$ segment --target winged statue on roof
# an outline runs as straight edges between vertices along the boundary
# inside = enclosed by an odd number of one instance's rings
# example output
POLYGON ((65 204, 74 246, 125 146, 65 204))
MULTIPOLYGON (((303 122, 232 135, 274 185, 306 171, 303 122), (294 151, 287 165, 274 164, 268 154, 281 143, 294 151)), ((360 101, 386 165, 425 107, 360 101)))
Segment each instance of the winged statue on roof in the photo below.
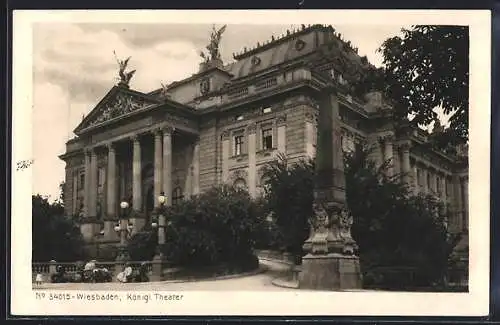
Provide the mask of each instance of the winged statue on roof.
POLYGON ((131 79, 134 75, 136 71, 137 70, 127 71, 129 72, 126 71, 128 64, 128 63, 131 58, 130 56, 124 60, 120 60, 117 56, 115 51, 113 51, 114 54, 116 59, 119 66, 119 72, 120 84, 129 85, 131 79))
POLYGON ((220 50, 219 48, 222 35, 226 29, 227 25, 225 25, 218 29, 216 29, 215 25, 213 25, 209 43, 206 47, 207 52, 209 53, 206 53, 202 51, 200 53, 200 57, 202 57, 205 62, 208 62, 214 60, 220 60, 221 58, 220 50))

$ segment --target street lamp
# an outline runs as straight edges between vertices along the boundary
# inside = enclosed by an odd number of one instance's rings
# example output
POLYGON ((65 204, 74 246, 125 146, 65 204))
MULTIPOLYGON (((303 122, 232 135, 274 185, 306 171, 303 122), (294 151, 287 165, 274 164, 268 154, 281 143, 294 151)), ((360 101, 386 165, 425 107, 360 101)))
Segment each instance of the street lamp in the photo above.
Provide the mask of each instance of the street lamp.
POLYGON ((120 204, 121 211, 120 216, 120 220, 118 224, 113 229, 119 234, 120 238, 119 250, 117 260, 122 261, 128 261, 130 257, 127 248, 127 239, 131 233, 133 229, 133 225, 129 223, 127 214, 129 205, 127 201, 123 200, 120 204))
POLYGON ((159 205, 157 211, 157 220, 158 221, 154 220, 151 225, 153 229, 157 229, 158 233, 158 240, 156 249, 156 253, 154 258, 153 269, 153 276, 157 281, 162 279, 163 266, 164 262, 163 248, 165 244, 165 210, 164 212, 165 204, 167 199, 163 191, 158 197, 158 201, 159 205))

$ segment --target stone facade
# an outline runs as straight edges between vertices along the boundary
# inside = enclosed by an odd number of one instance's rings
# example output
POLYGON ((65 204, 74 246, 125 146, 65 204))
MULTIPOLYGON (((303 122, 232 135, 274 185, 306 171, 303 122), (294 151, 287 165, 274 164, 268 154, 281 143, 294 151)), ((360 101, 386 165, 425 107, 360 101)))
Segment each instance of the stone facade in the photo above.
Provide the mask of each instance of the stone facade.
POLYGON ((390 159, 389 174, 401 174, 414 191, 434 194, 446 203, 454 218, 448 222, 453 231, 466 231, 468 226, 468 166, 454 162, 455 158, 430 149, 425 145, 427 133, 421 130, 402 127, 391 122, 391 108, 376 91, 356 97, 352 87, 370 64, 361 56, 329 26, 314 25, 293 31, 235 55, 235 61, 225 65, 220 62, 200 65, 200 71, 192 76, 148 93, 135 91, 122 84, 113 87, 74 131, 76 137, 66 143, 66 152, 60 156, 66 163, 65 206, 67 215, 80 215, 82 223, 81 229, 85 239, 98 256, 107 247, 118 243, 119 239, 113 228, 119 217, 121 200, 126 200, 132 207, 131 221, 136 232, 146 223, 157 203, 155 198, 163 191, 168 197, 167 204, 172 204, 223 182, 246 187, 253 196, 258 196, 262 189, 263 179, 262 166, 282 153, 292 162, 315 155, 318 100, 319 93, 328 87, 337 93, 339 104, 342 149, 349 151, 369 145, 373 148, 373 159, 379 164, 390 159))

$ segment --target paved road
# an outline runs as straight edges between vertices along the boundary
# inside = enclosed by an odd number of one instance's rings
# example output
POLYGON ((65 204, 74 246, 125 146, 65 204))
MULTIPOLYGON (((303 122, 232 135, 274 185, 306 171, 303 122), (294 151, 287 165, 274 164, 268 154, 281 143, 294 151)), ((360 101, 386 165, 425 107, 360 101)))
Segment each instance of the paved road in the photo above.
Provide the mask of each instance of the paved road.
POLYGON ((268 269, 263 273, 230 279, 212 280, 189 282, 174 283, 162 282, 134 283, 120 283, 116 282, 106 283, 70 283, 58 284, 46 283, 37 288, 34 285, 34 289, 82 290, 108 290, 112 291, 119 290, 142 290, 146 291, 155 290, 182 290, 205 291, 228 291, 232 290, 239 291, 273 291, 294 290, 292 289, 287 289, 274 286, 271 282, 277 277, 283 276, 289 266, 284 264, 265 260, 259 262, 268 269))

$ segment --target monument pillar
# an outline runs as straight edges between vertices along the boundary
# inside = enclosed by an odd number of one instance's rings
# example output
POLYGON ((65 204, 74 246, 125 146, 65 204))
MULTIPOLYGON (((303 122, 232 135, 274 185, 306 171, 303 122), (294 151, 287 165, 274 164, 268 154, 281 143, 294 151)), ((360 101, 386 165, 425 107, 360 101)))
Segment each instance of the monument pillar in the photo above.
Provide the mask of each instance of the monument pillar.
POLYGON ((346 200, 344 167, 341 141, 338 98, 331 89, 325 89, 321 95, 318 123, 318 132, 313 210, 314 216, 311 225, 311 235, 305 242, 303 247, 307 255, 303 257, 302 270, 299 276, 299 288, 322 290, 337 290, 361 288, 362 284, 359 259, 356 255, 357 251, 357 246, 351 235, 351 229, 353 218, 348 208, 346 200))

